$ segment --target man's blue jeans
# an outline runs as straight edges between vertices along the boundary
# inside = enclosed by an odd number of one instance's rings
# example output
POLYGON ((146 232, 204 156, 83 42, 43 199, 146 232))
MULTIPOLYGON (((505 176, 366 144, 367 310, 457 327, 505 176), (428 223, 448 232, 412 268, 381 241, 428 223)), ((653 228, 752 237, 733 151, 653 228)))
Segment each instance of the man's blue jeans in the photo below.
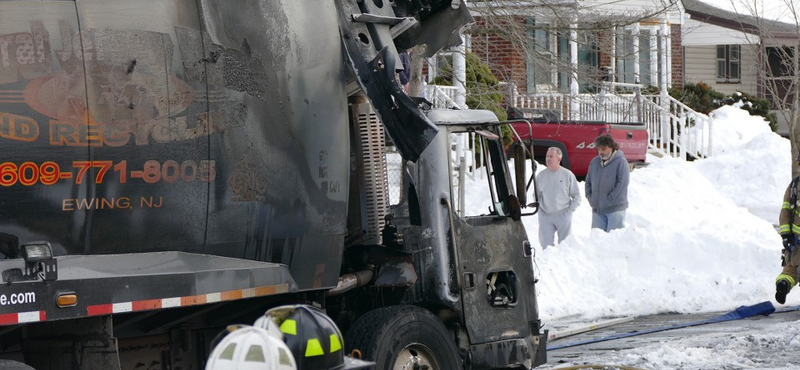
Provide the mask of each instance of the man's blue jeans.
POLYGON ((604 214, 600 214, 595 212, 592 213, 592 228, 598 228, 603 230, 607 232, 614 229, 619 229, 624 227, 624 220, 626 212, 625 210, 604 214))

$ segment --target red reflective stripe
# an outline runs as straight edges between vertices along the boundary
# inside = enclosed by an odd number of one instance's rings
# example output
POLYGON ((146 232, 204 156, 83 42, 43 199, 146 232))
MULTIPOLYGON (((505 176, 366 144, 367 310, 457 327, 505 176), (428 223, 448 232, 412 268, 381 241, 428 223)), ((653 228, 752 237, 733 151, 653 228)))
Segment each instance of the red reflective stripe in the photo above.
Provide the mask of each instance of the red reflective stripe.
POLYGON ((203 294, 205 295, 199 295, 184 297, 181 298, 181 305, 184 306, 189 306, 194 305, 203 304, 207 303, 207 295, 203 294))
POLYGON ((241 290, 235 290, 231 291, 221 292, 221 301, 225 301, 236 300, 241 299, 243 296, 243 291, 241 290))
POLYGON ((19 322, 17 313, 14 313, 10 314, 4 314, 0 315, 0 325, 3 325, 16 324, 19 322))
POLYGON ((33 311, 29 312, 17 313, 4 314, 0 315, 0 325, 9 325, 22 323, 35 322, 39 322, 46 321, 46 314, 43 310, 41 311, 33 311))
POLYGON ((98 305, 88 306, 87 309, 87 314, 90 316, 103 315, 107 315, 112 313, 113 305, 111 304, 104 304, 102 305, 98 305))
POLYGON ((263 296, 276 294, 278 292, 278 288, 277 284, 272 286, 268 286, 260 287, 255 288, 255 296, 263 296))
POLYGON ((161 299, 155 299, 153 300, 148 300, 138 301, 132 302, 132 311, 138 311, 158 309, 162 307, 161 299))

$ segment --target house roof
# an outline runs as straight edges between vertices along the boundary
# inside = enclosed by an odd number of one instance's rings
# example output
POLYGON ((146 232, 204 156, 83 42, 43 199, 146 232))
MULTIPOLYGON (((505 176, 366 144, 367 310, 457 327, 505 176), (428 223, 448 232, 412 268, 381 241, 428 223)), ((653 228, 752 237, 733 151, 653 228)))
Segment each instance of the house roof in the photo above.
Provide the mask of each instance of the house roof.
POLYGON ((685 8, 686 13, 690 15, 693 20, 765 37, 774 38, 799 38, 798 32, 799 26, 792 24, 756 17, 751 15, 747 15, 722 9, 709 5, 698 0, 682 0, 685 8))

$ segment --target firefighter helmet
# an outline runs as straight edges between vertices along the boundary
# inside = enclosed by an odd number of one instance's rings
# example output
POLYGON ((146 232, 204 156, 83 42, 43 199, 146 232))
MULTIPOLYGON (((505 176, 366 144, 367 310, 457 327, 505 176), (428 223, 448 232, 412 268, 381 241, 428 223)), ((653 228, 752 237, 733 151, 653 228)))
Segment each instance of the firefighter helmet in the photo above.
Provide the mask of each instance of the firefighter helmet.
POLYGON ((227 329, 228 332, 213 349, 204 370, 298 370, 290 350, 282 340, 272 335, 265 329, 249 326, 232 326, 227 329))
POLYGON ((343 342, 341 333, 333 321, 320 310, 312 306, 304 305, 288 305, 274 308, 267 311, 264 316, 270 320, 263 320, 259 319, 258 324, 264 327, 266 321, 271 321, 280 328, 278 329, 283 333, 284 341, 293 354, 299 370, 338 370, 346 368, 343 350, 343 342))

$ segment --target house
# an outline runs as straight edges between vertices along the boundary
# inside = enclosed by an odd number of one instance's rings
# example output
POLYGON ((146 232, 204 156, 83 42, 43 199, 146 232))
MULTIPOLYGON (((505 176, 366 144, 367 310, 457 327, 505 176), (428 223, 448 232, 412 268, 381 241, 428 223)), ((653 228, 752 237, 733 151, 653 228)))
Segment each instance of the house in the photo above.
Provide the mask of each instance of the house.
POLYGON ((700 157, 711 154, 710 134, 707 129, 695 130, 700 134, 689 137, 688 124, 700 128, 709 118, 694 111, 669 96, 668 88, 683 83, 683 63, 681 31, 686 14, 681 0, 475 0, 468 2, 476 24, 467 37, 469 48, 488 64, 494 73, 509 88, 506 102, 509 107, 544 109, 564 120, 595 120, 613 123, 640 123, 646 126, 652 147, 675 156, 700 157))
MULTIPOLYGON (((720 92, 730 94, 739 91, 770 99, 777 110, 779 100, 794 97, 787 92, 797 90, 794 66, 785 62, 794 58, 796 45, 800 44, 797 26, 741 14, 748 12, 743 8, 737 12, 717 8, 697 0, 556 0, 510 1, 472 0, 467 2, 477 22, 468 36, 469 48, 488 64, 497 77, 511 86, 511 105, 525 104, 529 101, 563 94, 562 100, 587 100, 582 94, 598 94, 606 82, 612 82, 616 91, 630 84, 638 84, 646 91, 659 91, 661 96, 653 99, 659 105, 666 106, 666 91, 671 87, 680 87, 687 83, 703 82, 720 92)), ((779 132, 787 133, 787 118, 779 114, 779 132)), ((574 115, 577 107, 565 108, 566 114, 574 115)))
MULTIPOLYGON (((769 98, 773 103, 773 108, 785 107, 780 100, 793 97, 787 91, 797 91, 794 63, 786 63, 794 59, 795 51, 800 41, 797 25, 789 24, 765 19, 739 13, 746 13, 742 8, 738 13, 708 5, 697 0, 682 0, 688 18, 684 23, 682 30, 684 54, 683 73, 685 82, 703 82, 717 91, 728 94, 739 91, 753 94, 761 98, 769 98)), ((778 132, 782 134, 788 134, 788 124, 785 115, 778 114, 779 121, 778 132)))
POLYGON ((488 2, 480 0, 468 2, 477 24, 470 32, 470 49, 486 61, 500 80, 515 84, 521 93, 596 93, 601 80, 620 83, 634 83, 666 89, 676 83, 682 83, 681 26, 685 15, 681 1, 641 0, 503 1, 488 2))
MULTIPOLYGON (((795 25, 760 19, 713 7, 696 0, 466 0, 477 23, 466 35, 467 48, 477 54, 507 86, 507 106, 554 110, 565 120, 604 120, 610 122, 643 122, 647 127, 653 147, 677 156, 698 157, 710 155, 712 151, 711 131, 713 118, 694 111, 666 93, 670 87, 680 87, 689 82, 703 82, 724 93, 745 92, 772 100, 774 109, 780 107, 777 102, 793 99, 798 88, 796 50, 800 42, 795 25)), ((779 132, 788 133, 787 122, 800 120, 800 116, 779 115, 779 132)))

